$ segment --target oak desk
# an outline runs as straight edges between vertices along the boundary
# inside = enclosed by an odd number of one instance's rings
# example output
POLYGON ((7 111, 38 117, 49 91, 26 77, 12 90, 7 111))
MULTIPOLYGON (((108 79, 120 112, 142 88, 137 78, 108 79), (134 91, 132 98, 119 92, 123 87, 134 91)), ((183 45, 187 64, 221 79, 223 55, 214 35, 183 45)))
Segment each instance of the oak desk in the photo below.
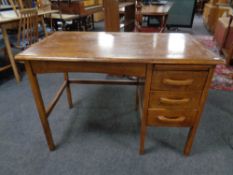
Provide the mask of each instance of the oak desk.
MULTIPOLYGON (((12 10, 8 10, 10 11, 6 11, 0 12, 0 27, 2 31, 3 37, 5 43, 6 51, 7 49, 7 54, 9 58, 13 71, 15 77, 17 82, 21 81, 20 80, 20 77, 17 66, 16 65, 13 54, 12 52, 10 43, 9 38, 7 33, 7 29, 17 28, 19 24, 20 17, 12 10)), ((43 20, 43 16, 47 14, 56 13, 59 11, 55 10, 51 10, 47 11, 39 10, 38 13, 38 15, 41 19, 43 28, 46 34, 46 32, 45 25, 43 20)))
POLYGON ((48 120, 49 115, 65 88, 66 90, 69 104, 72 108, 72 101, 70 87, 71 83, 95 83, 125 84, 138 85, 139 103, 139 108, 141 115, 140 148, 140 153, 144 152, 144 140, 147 126, 166 126, 189 127, 190 129, 184 152, 187 156, 189 154, 199 121, 201 114, 203 110, 214 69, 216 64, 223 63, 223 61, 217 58, 200 44, 191 36, 186 34, 154 34, 132 33, 107 33, 101 32, 97 33, 89 32, 57 32, 22 52, 16 56, 16 61, 24 61, 38 111, 50 151, 55 148, 48 120), (46 109, 41 96, 41 92, 36 75, 42 73, 65 73, 64 81, 59 91, 46 109), (141 79, 136 82, 93 81, 79 80, 71 80, 68 76, 68 72, 85 72, 106 73, 123 75, 136 76, 141 79))

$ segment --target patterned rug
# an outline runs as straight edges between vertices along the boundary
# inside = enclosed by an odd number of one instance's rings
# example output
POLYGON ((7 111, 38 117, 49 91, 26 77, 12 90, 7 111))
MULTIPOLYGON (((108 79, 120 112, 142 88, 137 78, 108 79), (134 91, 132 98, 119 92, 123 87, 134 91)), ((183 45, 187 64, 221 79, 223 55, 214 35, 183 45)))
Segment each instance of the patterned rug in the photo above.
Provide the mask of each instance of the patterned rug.
MULTIPOLYGON (((229 91, 233 91, 233 66, 219 65, 217 65, 215 70, 214 75, 212 82, 211 89, 224 90, 229 91)), ((205 47, 212 51, 216 54, 219 55, 219 51, 214 40, 212 36, 196 36, 196 39, 200 41, 204 46, 205 47)))

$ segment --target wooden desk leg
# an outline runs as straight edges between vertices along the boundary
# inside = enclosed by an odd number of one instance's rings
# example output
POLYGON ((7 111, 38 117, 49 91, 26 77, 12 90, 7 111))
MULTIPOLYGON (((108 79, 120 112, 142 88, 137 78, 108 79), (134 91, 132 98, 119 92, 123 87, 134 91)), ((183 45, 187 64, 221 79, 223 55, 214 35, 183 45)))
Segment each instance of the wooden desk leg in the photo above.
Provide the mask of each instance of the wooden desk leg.
POLYGON ((52 136, 51 131, 47 117, 47 115, 45 109, 44 103, 42 98, 41 93, 38 82, 36 74, 34 74, 30 64, 29 62, 25 62, 25 65, 28 76, 32 91, 37 108, 41 122, 43 129, 47 142, 48 146, 50 150, 54 150, 55 148, 55 147, 52 136))
POLYGON ((11 48, 10 42, 8 36, 6 28, 3 26, 1 27, 4 40, 6 49, 7 50, 7 54, 9 58, 13 71, 15 78, 18 83, 20 82, 20 77, 18 69, 15 61, 14 58, 11 48))
POLYGON ((208 78, 203 91, 202 94, 201 100, 199 105, 201 106, 196 117, 196 120, 194 124, 190 129, 188 134, 188 138, 187 138, 184 150, 184 153, 187 157, 190 154, 194 138, 196 134, 196 133, 199 123, 202 112, 203 112, 205 103, 208 95, 208 91, 211 84, 215 66, 214 66, 209 69, 209 71, 208 78))
POLYGON ((184 150, 184 155, 188 156, 190 153, 192 146, 195 135, 196 134, 197 126, 192 126, 194 127, 191 127, 189 131, 187 141, 186 139, 186 144, 184 150))
POLYGON ((141 117, 141 121, 140 138, 140 145, 139 154, 144 154, 144 150, 145 136, 147 132, 147 128, 146 124, 148 111, 149 101, 150 90, 152 77, 152 65, 148 65, 147 68, 145 82, 144 94, 143 109, 143 113, 141 117))
POLYGON ((64 74, 64 78, 66 82, 67 80, 66 90, 67 94, 67 98, 69 106, 69 108, 72 108, 73 106, 72 100, 72 96, 70 86, 69 77, 67 72, 65 73, 64 74))

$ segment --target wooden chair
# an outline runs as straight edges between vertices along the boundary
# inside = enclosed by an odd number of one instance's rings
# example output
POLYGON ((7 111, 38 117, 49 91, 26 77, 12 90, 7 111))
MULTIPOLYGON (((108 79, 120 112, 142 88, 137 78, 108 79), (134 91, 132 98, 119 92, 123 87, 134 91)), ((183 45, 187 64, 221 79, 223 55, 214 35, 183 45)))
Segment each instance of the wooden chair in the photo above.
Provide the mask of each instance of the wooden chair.
POLYGON ((222 52, 225 57, 226 61, 226 64, 229 64, 227 65, 231 64, 233 56, 233 42, 232 40, 230 45, 229 47, 228 40, 229 35, 230 37, 230 32, 232 32, 232 27, 233 15, 231 15, 233 14, 229 15, 229 22, 227 28, 226 34, 224 38, 223 43, 220 48, 220 52, 222 52))
POLYGON ((20 19, 18 31, 17 43, 17 47, 21 48, 25 48, 38 41, 38 10, 35 8, 27 8, 29 9, 24 9, 20 10, 20 19))
POLYGON ((153 26, 144 26, 142 25, 143 21, 143 15, 141 13, 142 7, 139 3, 136 7, 136 15, 135 30, 137 32, 147 32, 151 33, 149 32, 153 33, 154 32, 159 33, 164 31, 165 29, 166 24, 163 24, 161 27, 161 25, 157 27, 153 26))
POLYGON ((9 3, 16 14, 18 17, 19 15, 19 13, 17 9, 18 4, 17 6, 18 3, 17 0, 9 0, 9 3))
MULTIPOLYGON (((102 7, 101 5, 85 6, 83 0, 51 0, 52 4, 52 9, 58 9, 62 14, 66 14, 79 15, 79 17, 78 21, 81 26, 81 30, 90 30, 94 29, 94 17, 93 15, 94 13, 102 11, 102 7)), ((97 4, 97 1, 96 2, 97 4)))
MULTIPOLYGON (((9 64, 11 63, 7 64, 3 66, 0 67, 0 72, 1 72, 5 71, 11 68, 11 64, 9 64)), ((5 47, 1 47, 0 50, 3 51, 6 58, 8 57, 6 50, 6 48, 5 47)), ((4 42, 2 41, 0 41, 0 42, 4 42)))
POLYGON ((36 6, 36 4, 34 0, 9 0, 9 4, 10 4, 17 15, 20 16, 19 11, 16 9, 22 10, 20 9, 31 8, 35 8, 36 6))
POLYGON ((73 28, 77 27, 75 25, 79 26, 79 23, 78 23, 80 16, 77 14, 62 13, 62 12, 58 4, 54 3, 52 3, 48 0, 46 0, 46 2, 42 0, 37 0, 37 5, 39 9, 48 10, 50 10, 55 9, 60 11, 57 13, 55 13, 45 16, 45 21, 46 19, 47 23, 50 23, 51 28, 52 28, 58 31, 59 27, 58 23, 61 23, 61 26, 62 30, 67 30, 68 26, 67 24, 71 22, 72 24, 72 28, 73 28))

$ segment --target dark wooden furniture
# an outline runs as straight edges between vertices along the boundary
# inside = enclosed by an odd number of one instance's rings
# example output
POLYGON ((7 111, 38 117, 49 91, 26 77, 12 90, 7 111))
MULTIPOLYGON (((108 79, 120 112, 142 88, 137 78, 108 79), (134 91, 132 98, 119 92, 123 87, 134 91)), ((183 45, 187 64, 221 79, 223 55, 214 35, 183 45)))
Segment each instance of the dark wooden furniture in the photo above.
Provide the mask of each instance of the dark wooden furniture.
POLYGON ((209 0, 197 0, 196 3, 196 12, 202 13, 203 12, 205 3, 209 2, 207 1, 209 0))
POLYGON ((103 1, 104 11, 105 30, 105 31, 110 32, 118 32, 123 28, 125 32, 132 31, 134 30, 135 26, 135 2, 119 2, 118 0, 114 0, 108 1, 110 0, 105 0, 103 1), (121 22, 121 18, 119 17, 124 17, 123 22, 121 22))
POLYGON ((65 1, 66 0, 52 0, 52 9, 56 9, 60 11, 63 14, 68 14, 79 15, 80 17, 81 22, 84 27, 85 30, 90 30, 94 28, 94 13, 101 12, 103 8, 102 5, 98 5, 90 6, 86 7, 84 4, 84 1, 80 0, 72 0, 74 1, 69 0, 65 1))
POLYGON ((230 15, 219 18, 218 23, 217 21, 216 28, 214 34, 214 39, 217 44, 218 47, 220 52, 221 53, 223 54, 226 60, 226 64, 233 64, 233 24, 232 19, 233 21, 233 16, 232 14, 228 14, 230 15))
POLYGON ((219 18, 223 16, 224 13, 227 14, 229 13, 231 8, 230 7, 227 3, 227 0, 212 0, 205 4, 203 15, 203 20, 205 25, 210 32, 214 33, 215 31, 216 26, 219 18))
POLYGON ((147 5, 139 4, 137 5, 136 20, 136 29, 140 32, 162 32, 166 29, 166 25, 168 17, 169 12, 173 4, 172 2, 169 2, 165 5, 147 5), (159 20, 159 25, 157 26, 149 26, 148 27, 150 18, 155 18, 159 20), (148 25, 146 26, 142 26, 142 20, 143 16, 146 16, 148 19, 148 25))
POLYGON ((206 49, 191 36, 186 34, 151 34, 135 33, 71 32, 56 32, 40 42, 35 44, 15 57, 16 61, 24 61, 35 101, 48 145, 50 150, 54 150, 55 146, 48 120, 49 115, 59 99, 63 91, 66 89, 69 107, 73 107, 71 95, 70 85, 74 83, 80 83, 97 84, 101 83, 108 84, 125 84, 138 85, 139 103, 139 108, 141 116, 141 126, 140 153, 144 153, 144 143, 147 127, 154 126, 186 127, 190 128, 188 138, 185 146, 184 153, 189 154, 204 106, 213 74, 214 69, 216 64, 220 64, 224 62, 206 49), (55 97, 46 109, 43 101, 37 77, 37 74, 48 73, 63 73, 64 71, 66 75, 61 87, 55 97), (88 72, 105 73, 121 75, 137 76, 142 80, 138 81, 111 81, 103 80, 99 81, 95 80, 76 80, 68 78, 68 72, 88 72))

